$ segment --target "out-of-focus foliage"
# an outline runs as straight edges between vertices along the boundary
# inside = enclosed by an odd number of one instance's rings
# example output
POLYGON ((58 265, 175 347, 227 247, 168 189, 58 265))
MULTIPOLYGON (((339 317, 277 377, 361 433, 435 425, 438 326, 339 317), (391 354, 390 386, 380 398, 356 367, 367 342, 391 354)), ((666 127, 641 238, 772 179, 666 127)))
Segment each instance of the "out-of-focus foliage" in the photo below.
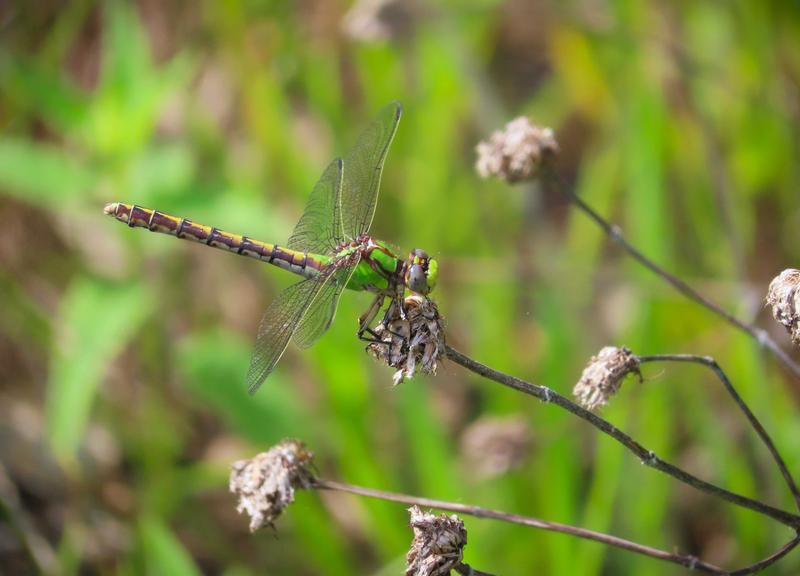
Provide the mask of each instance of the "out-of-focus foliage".
MULTIPOLYGON (((59 573, 398 574, 411 537, 403 507, 330 494, 303 494, 278 524, 279 539, 266 532, 250 536, 226 489, 228 464, 292 435, 315 449, 323 475, 372 487, 479 504, 603 530, 666 549, 675 548, 730 567, 766 556, 791 536, 784 529, 688 490, 634 461, 617 445, 561 412, 443 365, 439 375, 391 387, 391 372, 367 356, 354 336, 355 320, 369 298, 347 293, 329 335, 307 352, 292 348, 255 398, 246 397, 244 376, 258 320, 270 299, 292 280, 272 267, 122 226, 102 215, 104 201, 134 202, 268 241, 284 242, 326 162, 345 151, 372 115, 389 99, 402 100, 406 111, 388 160, 373 232, 404 250, 422 246, 442 263, 437 297, 453 344, 491 365, 568 393, 589 356, 606 344, 625 345, 640 353, 691 352, 714 355, 771 432, 793 471, 800 469, 798 387, 749 341, 624 258, 554 190, 481 181, 473 170, 475 143, 518 114, 557 130, 562 180, 624 228, 637 246, 745 319, 758 321, 789 345, 761 308, 769 278, 800 261, 800 142, 800 12, 793 2, 489 1, 416 3, 393 39, 360 39, 344 25, 347 2, 143 1, 3 2, 0 16, 0 463, 18 491, 27 518, 54 550, 59 573), (460 438, 472 421, 501 414, 525 419, 532 429, 534 448, 521 467, 495 478, 476 478, 459 452, 460 438)), ((698 368, 647 369, 644 385, 628 384, 604 414, 662 456, 716 483, 788 508, 791 503, 764 452, 714 380, 698 368)), ((469 564, 500 574, 675 574, 675 567, 561 536, 467 518, 469 564)), ((0 517, 0 563, 14 574, 35 570, 18 537, 0 517)), ((795 554, 770 573, 797 574, 800 557, 795 554)))

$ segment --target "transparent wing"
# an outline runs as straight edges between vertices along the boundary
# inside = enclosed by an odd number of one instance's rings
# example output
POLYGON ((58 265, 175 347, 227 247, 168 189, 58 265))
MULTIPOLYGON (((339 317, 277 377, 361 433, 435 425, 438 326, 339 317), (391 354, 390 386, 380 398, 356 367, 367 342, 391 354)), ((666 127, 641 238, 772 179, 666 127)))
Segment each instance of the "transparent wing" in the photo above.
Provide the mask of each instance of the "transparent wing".
POLYGON ((289 287, 279 294, 266 310, 260 324, 256 342, 247 376, 248 392, 253 395, 263 382, 268 377, 283 354, 291 337, 297 328, 306 312, 312 305, 335 271, 331 268, 317 276, 304 280, 289 287))
POLYGON ((402 109, 399 102, 392 102, 383 108, 359 138, 355 145, 344 159, 344 172, 341 193, 341 216, 345 235, 352 239, 369 231, 375 211, 384 161, 398 125, 402 109))
POLYGON ((321 290, 301 320, 293 337, 294 342, 301 348, 307 348, 311 346, 327 331, 334 319, 341 295, 358 263, 358 257, 350 261, 348 266, 335 270, 328 281, 321 290))
POLYGON ((312 190, 304 211, 288 241, 287 245, 291 249, 299 251, 327 255, 333 254, 337 245, 343 240, 343 236, 340 209, 341 205, 339 197, 341 189, 343 174, 343 163, 341 159, 335 159, 326 169, 312 190))

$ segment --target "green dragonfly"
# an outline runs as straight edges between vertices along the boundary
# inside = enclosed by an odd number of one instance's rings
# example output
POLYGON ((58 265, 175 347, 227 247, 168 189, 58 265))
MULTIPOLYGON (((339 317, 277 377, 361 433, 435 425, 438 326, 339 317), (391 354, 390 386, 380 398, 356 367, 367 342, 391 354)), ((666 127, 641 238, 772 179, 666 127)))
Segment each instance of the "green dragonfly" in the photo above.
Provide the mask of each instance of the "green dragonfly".
POLYGON ((383 165, 398 125, 402 109, 398 102, 392 102, 382 109, 343 159, 335 159, 327 168, 313 189, 304 211, 285 247, 263 242, 135 205, 116 202, 105 206, 105 213, 130 226, 172 235, 261 260, 305 278, 284 290, 270 305, 262 318, 247 377, 248 391, 253 394, 269 375, 285 351, 291 338, 301 348, 310 347, 324 334, 333 321, 341 294, 345 288, 374 293, 375 297, 368 309, 359 318, 358 335, 363 341, 382 342, 370 325, 389 298, 386 318, 404 314, 403 299, 406 290, 425 296, 437 283, 438 262, 419 249, 412 250, 407 259, 398 258, 389 244, 368 235, 375 212, 383 165))

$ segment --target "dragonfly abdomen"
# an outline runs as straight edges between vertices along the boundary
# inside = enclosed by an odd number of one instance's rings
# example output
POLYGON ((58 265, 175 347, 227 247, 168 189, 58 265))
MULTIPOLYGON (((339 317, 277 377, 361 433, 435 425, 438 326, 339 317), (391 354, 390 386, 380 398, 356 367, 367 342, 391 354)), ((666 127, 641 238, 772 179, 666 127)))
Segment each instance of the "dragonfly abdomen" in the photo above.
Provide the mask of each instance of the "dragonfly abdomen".
POLYGON ((208 245, 209 246, 260 260, 305 277, 311 277, 317 275, 320 269, 327 264, 327 260, 321 256, 297 251, 252 239, 242 235, 235 234, 213 227, 203 225, 159 211, 124 203, 112 203, 105 206, 104 212, 131 227, 137 227, 208 245))

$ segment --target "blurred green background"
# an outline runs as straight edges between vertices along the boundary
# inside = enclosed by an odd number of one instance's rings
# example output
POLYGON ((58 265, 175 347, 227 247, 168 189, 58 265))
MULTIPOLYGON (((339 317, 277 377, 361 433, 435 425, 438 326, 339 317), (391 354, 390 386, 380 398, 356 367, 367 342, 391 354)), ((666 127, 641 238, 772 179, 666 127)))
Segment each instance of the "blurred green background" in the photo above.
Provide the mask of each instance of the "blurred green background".
MULTIPOLYGON (((799 387, 750 341, 631 262, 558 193, 543 186, 481 181, 473 170, 475 144, 518 114, 555 129, 562 149, 559 166, 564 182, 624 229, 637 246, 745 320, 758 322, 787 347, 788 339, 761 306, 768 281, 781 270, 800 264, 798 176, 800 109, 800 10, 795 2, 474 1, 401 4, 376 11, 374 2, 106 1, 0 3, 0 494, 0 572, 79 574, 399 574, 411 539, 404 507, 333 494, 301 493, 273 533, 250 534, 227 489, 228 465, 291 435, 309 442, 323 476, 372 487, 488 506, 600 530, 732 567, 756 561, 792 537, 789 531, 749 512, 722 505, 643 466, 616 444, 565 413, 444 364, 437 375, 391 386, 392 371, 367 356, 353 332, 368 295, 347 293, 331 331, 310 351, 291 347, 273 375, 253 399, 245 391, 244 378, 258 321, 270 300, 293 279, 272 267, 119 225, 101 213, 105 201, 133 202, 267 241, 284 242, 327 161, 345 152, 372 116, 390 99, 402 100, 406 110, 388 159, 373 234, 406 249, 423 247, 440 260, 441 280, 435 296, 446 319, 449 342, 487 364, 569 394, 588 358, 606 344, 627 345, 637 353, 689 352, 714 355, 775 438, 793 471, 800 465, 799 387), (482 471, 468 432, 491 417, 513 422, 528 451, 512 450, 515 465, 482 471)), ((716 381, 698 367, 646 367, 643 386, 630 379, 604 415, 664 458, 720 485, 789 509, 792 503, 765 453, 716 381)), ((558 535, 467 518, 466 562, 497 574, 676 574, 677 567, 558 535)), ((768 573, 797 574, 800 566, 796 553, 768 573)))

